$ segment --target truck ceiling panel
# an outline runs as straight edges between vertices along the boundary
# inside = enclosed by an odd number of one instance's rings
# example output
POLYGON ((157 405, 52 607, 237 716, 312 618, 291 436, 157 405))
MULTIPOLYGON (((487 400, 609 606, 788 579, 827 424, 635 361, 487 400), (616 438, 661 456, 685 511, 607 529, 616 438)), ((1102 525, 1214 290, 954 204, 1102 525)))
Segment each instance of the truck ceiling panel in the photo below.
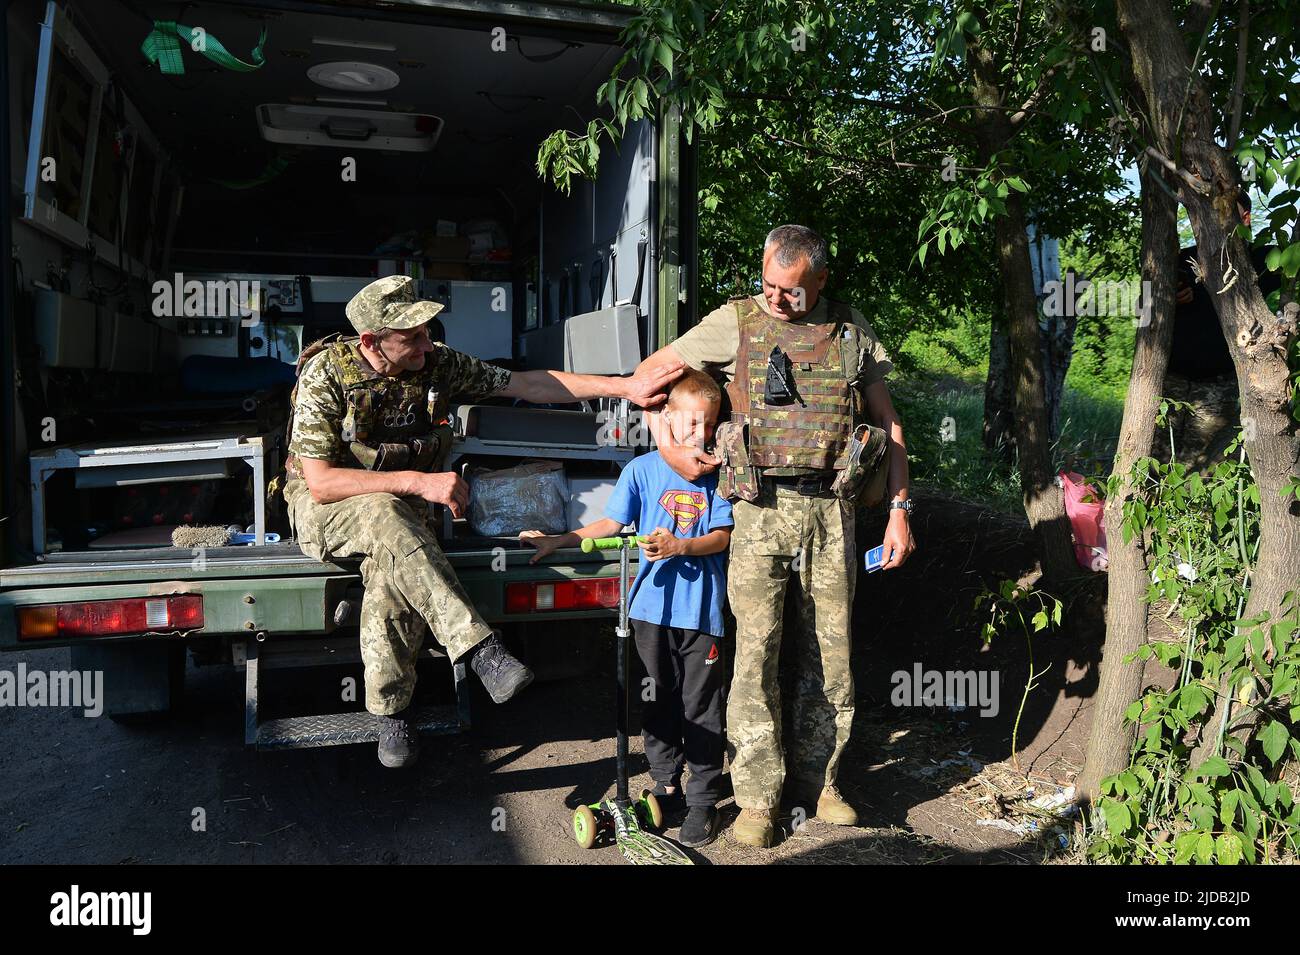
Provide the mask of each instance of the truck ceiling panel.
POLYGON ((264 21, 268 29, 265 67, 247 74, 224 70, 185 47, 185 75, 165 77, 146 64, 138 48, 151 27, 148 17, 174 19, 175 2, 102 0, 77 6, 79 23, 162 141, 173 150, 192 144, 234 147, 219 151, 235 163, 243 146, 268 150, 259 137, 255 109, 260 102, 316 102, 316 97, 349 96, 315 84, 307 76, 308 68, 326 62, 362 60, 394 70, 401 79, 397 87, 371 97, 392 107, 432 113, 445 121, 443 140, 431 158, 450 180, 463 176, 480 179, 493 167, 512 168, 518 158, 531 158, 542 135, 576 120, 568 105, 574 105, 584 117, 595 114, 594 92, 620 53, 606 43, 525 35, 524 25, 508 26, 506 51, 494 52, 491 29, 504 21, 490 16, 458 22, 459 26, 420 26, 355 13, 348 17, 249 9, 209 3, 187 5, 183 23, 202 27, 236 56, 247 60, 264 21), (338 39, 393 48, 377 49, 323 45, 316 39, 338 39))

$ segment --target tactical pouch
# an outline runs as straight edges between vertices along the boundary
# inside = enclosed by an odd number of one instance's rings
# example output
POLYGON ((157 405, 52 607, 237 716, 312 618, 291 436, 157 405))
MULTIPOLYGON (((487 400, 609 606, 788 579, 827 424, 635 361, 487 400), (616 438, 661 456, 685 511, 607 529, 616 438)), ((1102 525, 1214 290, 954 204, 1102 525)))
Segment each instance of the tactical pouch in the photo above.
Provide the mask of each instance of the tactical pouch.
POLYGON ((383 444, 373 447, 353 439, 349 444, 350 451, 356 460, 367 470, 395 470, 399 469, 393 462, 397 460, 400 455, 404 455, 409 452, 404 444, 383 444))
POLYGON ((757 470, 750 464, 747 446, 747 425, 742 421, 733 420, 719 424, 715 433, 716 454, 721 458, 717 493, 729 501, 738 499, 752 502, 759 497, 760 488, 757 470))
POLYGON ((844 453, 843 467, 839 469, 831 490, 839 498, 862 507, 871 507, 880 503, 884 496, 887 478, 888 439, 883 430, 871 424, 861 424, 856 427, 844 453))
POLYGON ((794 384, 792 363, 788 355, 779 347, 774 347, 769 355, 764 392, 764 402, 769 405, 783 405, 792 403, 797 397, 794 384))
POLYGON ((440 466, 450 448, 452 433, 450 426, 439 426, 432 434, 406 442, 384 443, 374 447, 355 441, 351 442, 350 449, 355 458, 368 470, 381 471, 414 470, 429 472, 440 466))
POLYGON ((453 434, 451 425, 438 425, 431 434, 414 440, 410 443, 412 454, 407 467, 413 470, 429 472, 441 469, 451 447, 453 434))

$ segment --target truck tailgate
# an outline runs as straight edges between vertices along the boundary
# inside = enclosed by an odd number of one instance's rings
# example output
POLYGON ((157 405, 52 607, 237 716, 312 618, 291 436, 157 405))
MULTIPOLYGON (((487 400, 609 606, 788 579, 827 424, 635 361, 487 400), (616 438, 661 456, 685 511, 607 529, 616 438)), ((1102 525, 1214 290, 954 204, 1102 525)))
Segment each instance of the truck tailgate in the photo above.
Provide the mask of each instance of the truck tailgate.
MULTIPOLYGON (((200 593, 203 599, 203 634, 321 634, 334 629, 333 613, 340 600, 360 596, 359 560, 319 561, 303 554, 293 541, 260 546, 210 548, 201 552, 172 548, 50 554, 37 563, 0 570, 0 650, 65 645, 76 641, 67 637, 18 641, 18 609, 32 606, 200 593)), ((529 564, 534 551, 515 540, 480 539, 455 542, 446 552, 472 602, 489 622, 535 619, 534 613, 511 613, 505 602, 508 584, 548 583, 566 580, 617 577, 619 566, 598 554, 586 555, 575 549, 558 552, 542 564, 529 564)), ((549 616, 575 619, 610 616, 610 609, 576 609, 549 616)), ((97 641, 186 635, 166 632, 96 637, 97 641)))

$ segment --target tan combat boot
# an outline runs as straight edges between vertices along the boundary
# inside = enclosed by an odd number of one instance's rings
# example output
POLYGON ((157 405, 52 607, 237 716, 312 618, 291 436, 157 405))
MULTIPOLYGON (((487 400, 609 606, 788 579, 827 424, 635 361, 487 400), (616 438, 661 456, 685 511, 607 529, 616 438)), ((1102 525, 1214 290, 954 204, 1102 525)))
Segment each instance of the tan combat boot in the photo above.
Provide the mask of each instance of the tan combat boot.
POLYGON ((733 839, 740 844, 762 848, 770 848, 773 844, 775 836, 775 812, 771 810, 762 810, 742 809, 732 828, 733 839))
POLYGON ((854 808, 845 801, 835 786, 828 786, 823 788, 817 800, 816 817, 822 821, 832 825, 843 826, 856 826, 858 822, 858 815, 854 808))

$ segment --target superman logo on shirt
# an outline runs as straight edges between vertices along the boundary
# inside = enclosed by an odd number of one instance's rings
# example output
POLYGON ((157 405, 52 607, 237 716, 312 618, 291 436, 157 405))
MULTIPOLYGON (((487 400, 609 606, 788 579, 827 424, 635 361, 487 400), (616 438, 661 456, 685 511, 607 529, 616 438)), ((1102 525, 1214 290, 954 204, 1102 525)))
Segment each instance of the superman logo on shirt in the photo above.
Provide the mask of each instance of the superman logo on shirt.
POLYGON ((664 493, 659 500, 660 505, 670 514, 680 532, 686 533, 700 521, 707 508, 707 499, 705 493, 700 491, 669 490, 664 493))

